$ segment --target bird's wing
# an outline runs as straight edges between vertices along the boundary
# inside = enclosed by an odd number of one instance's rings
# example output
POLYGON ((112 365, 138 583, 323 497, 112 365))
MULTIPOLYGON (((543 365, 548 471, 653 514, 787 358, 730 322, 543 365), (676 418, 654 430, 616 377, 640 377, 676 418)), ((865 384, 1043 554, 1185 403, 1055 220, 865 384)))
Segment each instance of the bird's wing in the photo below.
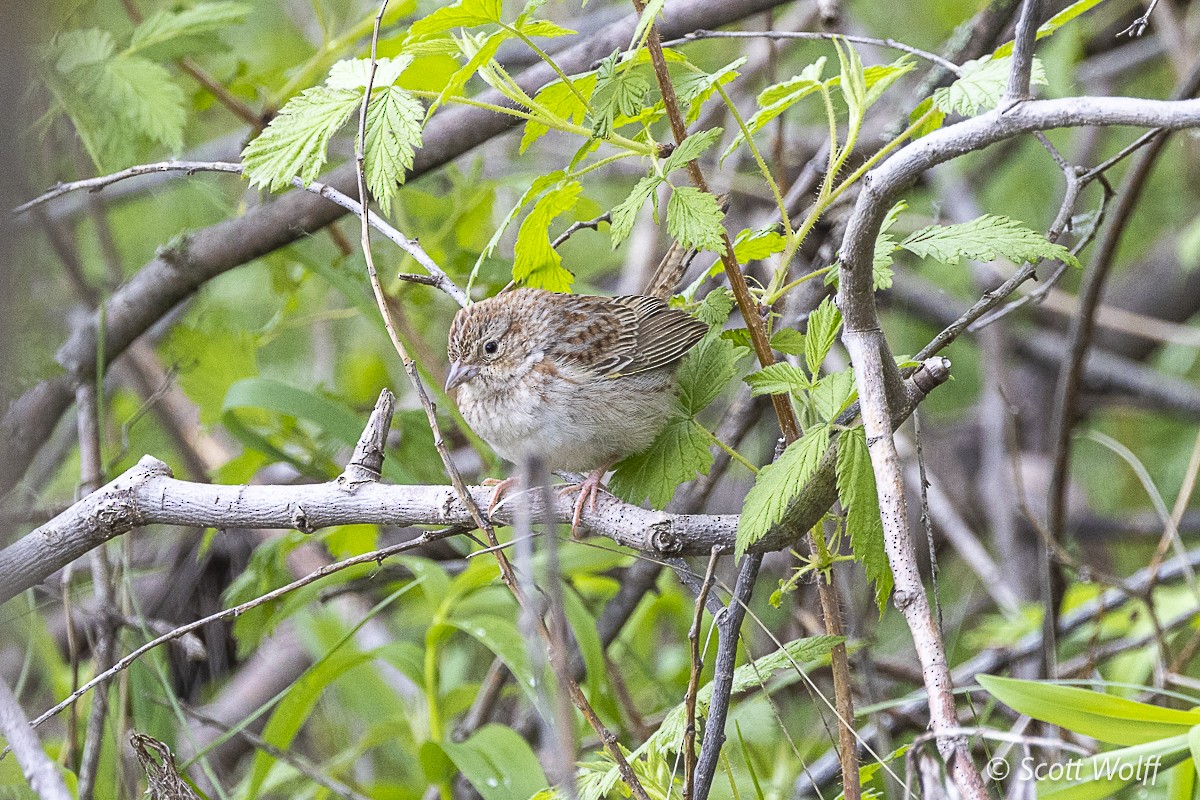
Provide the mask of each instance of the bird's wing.
POLYGON ((679 309, 670 308, 665 302, 657 298, 645 296, 624 296, 611 299, 612 306, 626 310, 626 314, 632 314, 635 333, 630 358, 610 372, 625 375, 634 374, 667 366, 682 358, 708 331, 708 326, 702 321, 679 309))

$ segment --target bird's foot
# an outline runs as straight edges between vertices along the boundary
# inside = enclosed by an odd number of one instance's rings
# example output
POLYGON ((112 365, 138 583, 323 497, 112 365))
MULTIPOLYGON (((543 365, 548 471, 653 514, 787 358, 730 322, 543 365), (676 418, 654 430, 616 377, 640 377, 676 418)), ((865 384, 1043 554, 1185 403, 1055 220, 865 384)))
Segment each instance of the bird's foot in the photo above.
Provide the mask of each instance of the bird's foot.
POLYGON ((579 530, 585 505, 593 512, 597 510, 597 499, 599 492, 603 489, 602 480, 608 469, 607 465, 592 472, 581 483, 566 486, 559 493, 560 497, 575 492, 580 493, 574 505, 571 530, 571 537, 575 540, 580 540, 579 530))
POLYGON ((518 478, 514 476, 500 480, 491 478, 483 480, 483 485, 495 487, 487 508, 487 515, 490 517, 495 508, 499 505, 505 493, 511 488, 518 483, 518 478))

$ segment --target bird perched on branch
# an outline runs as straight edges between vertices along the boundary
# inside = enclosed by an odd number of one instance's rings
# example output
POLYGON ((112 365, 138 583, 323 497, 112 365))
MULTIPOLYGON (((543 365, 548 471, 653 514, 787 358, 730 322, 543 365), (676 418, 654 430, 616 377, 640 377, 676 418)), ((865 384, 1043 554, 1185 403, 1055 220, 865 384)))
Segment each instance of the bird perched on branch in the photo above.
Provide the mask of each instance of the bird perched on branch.
MULTIPOLYGON (((617 460, 648 448, 679 407, 674 373, 681 359, 708 332, 705 323, 653 296, 604 297, 561 294, 524 287, 460 309, 450 328, 448 353, 451 363, 446 390, 458 388, 457 403, 465 420, 502 458, 515 463, 537 458, 550 471, 591 472, 585 481, 564 491, 580 491, 574 510, 572 532, 578 527, 586 503, 594 507, 603 475, 617 460)), ((516 479, 510 478, 497 485, 489 511, 516 479)))

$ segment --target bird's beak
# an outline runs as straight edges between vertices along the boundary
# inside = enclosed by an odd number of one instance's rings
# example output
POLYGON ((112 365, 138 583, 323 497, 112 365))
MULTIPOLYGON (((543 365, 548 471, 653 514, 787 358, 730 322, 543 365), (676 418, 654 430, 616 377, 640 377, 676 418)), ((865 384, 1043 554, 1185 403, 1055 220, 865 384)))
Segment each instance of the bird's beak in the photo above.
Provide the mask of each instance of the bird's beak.
POLYGON ((456 361, 451 364, 444 390, 448 392, 473 378, 479 374, 479 367, 474 365, 465 365, 460 361, 456 361))

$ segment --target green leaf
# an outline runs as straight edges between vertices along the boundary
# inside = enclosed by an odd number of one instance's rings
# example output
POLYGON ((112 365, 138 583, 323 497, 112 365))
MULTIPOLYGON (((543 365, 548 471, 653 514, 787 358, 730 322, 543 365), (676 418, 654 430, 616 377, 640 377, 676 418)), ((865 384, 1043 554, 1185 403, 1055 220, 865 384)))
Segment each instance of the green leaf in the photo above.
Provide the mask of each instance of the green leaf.
POLYGON ((578 31, 563 27, 549 20, 532 20, 515 26, 521 33, 528 37, 537 37, 552 38, 576 34, 578 31))
POLYGON ((751 546, 760 539, 776 524, 782 520, 788 503, 812 477, 829 443, 830 433, 828 426, 822 424, 809 427, 802 438, 788 446, 778 460, 763 467, 758 474, 755 484, 746 496, 736 535, 736 554, 739 558, 751 546))
POLYGON ((864 427, 858 426, 839 435, 836 472, 839 501, 846 514, 846 529, 849 534, 852 552, 856 560, 862 564, 868 579, 875 584, 875 600, 881 616, 885 609, 893 587, 893 576, 886 553, 875 478, 867 447, 864 427))
POLYGON ((851 368, 823 376, 811 390, 808 400, 810 406, 821 421, 833 423, 840 414, 845 411, 857 396, 853 374, 851 368))
POLYGON ((812 388, 812 383, 807 374, 801 369, 791 364, 781 362, 768 366, 748 375, 744 380, 751 387, 751 396, 758 396, 772 394, 803 393, 812 388))
POLYGON ((93 28, 79 30, 65 31, 56 35, 45 50, 45 57, 53 66, 56 71, 65 75, 80 66, 102 63, 115 54, 115 45, 112 35, 107 31, 93 28))
MULTIPOLYGON (((1038 780, 1037 797, 1041 800, 1098 800, 1112 796, 1141 778, 1140 786, 1151 787, 1163 770, 1167 770, 1187 760, 1190 751, 1187 733, 1126 748, 1099 753, 1089 758, 1076 762, 1077 766, 1061 780, 1038 780)), ((1133 796, 1143 796, 1147 794, 1144 788, 1139 792, 1135 792, 1133 796)))
POLYGON ((890 64, 866 67, 863 74, 864 94, 862 102, 865 109, 869 108, 900 78, 916 67, 916 62, 911 56, 905 55, 890 64))
POLYGON ((617 496, 630 503, 639 504, 647 498, 653 508, 662 509, 671 501, 678 486, 708 472, 713 462, 713 457, 709 449, 711 442, 700 429, 699 424, 690 418, 678 418, 669 423, 646 451, 628 457, 618 463, 609 483, 610 490, 617 496))
MULTIPOLYGON (((544 86, 534 97, 535 102, 557 116, 575 124, 581 124, 589 110, 567 83, 560 79, 544 86)), ((550 129, 535 117, 527 121, 518 152, 523 153, 550 129)), ((571 85, 585 98, 591 98, 597 83, 595 71, 583 75, 571 77, 571 85)))
POLYGON ((548 785, 547 779, 536 756, 524 738, 510 728, 496 724, 488 724, 480 728, 464 742, 441 741, 437 743, 475 790, 486 800, 526 800, 548 785))
POLYGON ((183 131, 186 118, 183 92, 171 79, 170 73, 163 67, 150 61, 135 57, 119 56, 109 64, 101 79, 108 85, 99 92, 102 96, 115 99, 122 115, 131 122, 140 133, 172 150, 177 150, 183 147, 183 131))
POLYGON ((781 252, 786 248, 787 240, 782 234, 770 229, 755 231, 743 229, 734 240, 734 255, 738 262, 742 264, 766 258, 775 253, 781 252))
POLYGON ((393 58, 377 58, 374 80, 371 80, 371 62, 369 58, 361 59, 345 59, 334 64, 324 84, 331 89, 355 89, 364 90, 370 81, 373 91, 392 86, 412 63, 413 59, 412 55, 403 55, 393 58))
POLYGON ((874 247, 873 262, 873 287, 876 291, 891 288, 893 280, 893 253, 899 246, 894 237, 888 233, 900 214, 908 207, 906 201, 899 201, 889 210, 882 225, 874 247))
POLYGON ((680 400, 685 413, 694 416, 699 413, 718 397, 725 387, 737 374, 737 363, 747 352, 721 336, 719 329, 714 328, 700 340, 684 358, 676 374, 680 389, 680 400))
POLYGON ((770 340, 771 347, 775 350, 790 355, 798 356, 804 354, 804 334, 792 328, 781 328, 773 333, 770 340))
POLYGON ((1002 702, 1020 713, 1104 742, 1121 745, 1137 745, 1186 734, 1200 722, 1200 710, 1187 711, 1165 708, 1076 687, 986 675, 976 677, 985 690, 1002 702))
POLYGON ((177 58, 199 50, 214 49, 214 45, 219 43, 214 34, 221 29, 241 22, 250 14, 251 6, 236 2, 202 2, 190 7, 178 10, 160 9, 151 14, 134 29, 127 53, 136 53, 144 57, 159 60, 177 58))
POLYGON ((578 181, 571 180, 560 185, 540 198, 523 222, 519 230, 514 252, 513 279, 522 285, 563 292, 569 291, 574 278, 571 272, 562 267, 562 258, 551 246, 548 230, 555 217, 573 208, 578 200, 582 187, 578 181))
POLYGON ((393 200, 413 163, 416 148, 421 146, 425 109, 420 101, 399 87, 388 86, 378 92, 373 92, 367 114, 364 156, 364 168, 367 185, 385 215, 390 215, 393 200))
POLYGON ((709 292, 695 311, 695 315, 711 327, 724 325, 731 313, 734 306, 734 299, 730 290, 719 287, 709 292))
MULTIPOLYGON (((815 62, 807 66, 796 76, 786 81, 769 86, 757 96, 757 103, 760 109, 747 121, 746 126, 751 134, 756 133, 781 114, 806 97, 820 91, 824 85, 821 78, 826 59, 822 57, 815 62)), ((740 145, 745 141, 744 132, 740 132, 721 155, 722 161, 740 145)))
POLYGON ((913 130, 911 138, 915 140, 927 135, 942 127, 946 116, 946 111, 934 107, 933 96, 926 98, 919 103, 910 114, 909 119, 910 125, 914 125, 920 120, 925 118, 921 125, 913 130))
POLYGON ((805 360, 811 375, 816 376, 838 335, 842 322, 841 314, 834 304, 831 296, 826 296, 817 308, 809 315, 807 329, 805 336, 805 360))
MULTIPOLYGON (((1036 34, 1036 41, 1052 35, 1061 27, 1084 13, 1101 4, 1105 0, 1078 0, 1053 16, 1039 27, 1036 34)), ((998 57, 1011 55, 1014 45, 1014 41, 1009 41, 995 50, 993 55, 998 57)))
POLYGON ((685 167, 688 163, 696 159, 714 144, 720 137, 723 131, 722 127, 715 127, 710 129, 691 134, 662 162, 662 175, 668 175, 674 170, 685 167))
POLYGON ((929 226, 910 235, 898 246, 924 258, 932 258, 942 263, 953 264, 964 258, 984 262, 1005 258, 1015 263, 1034 262, 1043 259, 1056 259, 1077 268, 1081 267, 1080 262, 1065 246, 1051 243, 1042 235, 1007 217, 991 215, 985 215, 965 223, 943 226, 929 226))
POLYGON ((632 69, 632 62, 619 63, 620 52, 615 52, 601 62, 597 70, 595 87, 591 98, 592 106, 591 116, 593 136, 607 140, 612 134, 617 116, 632 117, 639 113, 650 88, 648 81, 632 69))
MULTIPOLYGON (((789 641, 783 647, 757 659, 751 664, 745 664, 735 670, 732 683, 731 693, 735 694, 760 686, 763 681, 780 671, 793 669, 793 662, 801 665, 813 662, 825 657, 838 645, 844 642, 844 636, 818 635, 789 641)), ((698 692, 697 700, 703 695, 706 705, 711 699, 712 687, 711 682, 698 692)))
POLYGON ((722 221, 724 217, 715 196, 694 187, 675 187, 672 192, 667 208, 668 233, 686 247, 723 253, 724 246, 722 221))
POLYGON ((531 703, 538 703, 538 692, 534 674, 528 659, 529 650, 518 627, 511 619, 492 613, 481 613, 462 618, 449 618, 447 622, 475 639, 503 661, 514 677, 515 682, 531 703))
POLYGON ((728 83, 740 76, 738 71, 749 59, 743 56, 712 73, 702 72, 685 74, 676 81, 677 96, 681 102, 689 103, 685 121, 690 125, 698 119, 703 106, 716 90, 717 87, 728 83))
POLYGON ((274 192, 288 187, 296 176, 308 184, 316 179, 326 161, 328 144, 333 135, 344 125, 362 97, 361 92, 345 89, 331 89, 322 86, 308 89, 289 101, 261 134, 242 151, 243 168, 252 186, 264 186, 274 192))
MULTIPOLYGON (((962 75, 950 86, 936 89, 932 97, 933 106, 946 113, 956 113, 966 116, 973 116, 984 110, 996 107, 1004 93, 1011 68, 1011 56, 994 56, 989 54, 979 59, 966 62, 962 66, 962 75)), ((1034 57, 1031 77, 1031 86, 1046 85, 1048 81, 1041 60, 1034 57)))
POLYGON ((866 83, 863 65, 857 52, 849 42, 844 42, 835 36, 833 43, 838 56, 840 70, 839 87, 848 109, 852 127, 856 128, 861 122, 866 110, 866 83))
POLYGON ((459 28, 468 28, 491 23, 498 23, 502 16, 502 0, 462 0, 452 5, 441 8, 412 24, 409 30, 412 37, 419 38, 459 28))
MULTIPOLYGON (((656 175, 651 175, 641 178, 631 192, 629 196, 612 210, 611 215, 610 234, 613 248, 617 247, 630 233, 640 211, 647 199, 654 197, 658 187, 664 183, 663 179, 656 175)), ((657 202, 655 202, 654 213, 654 219, 658 220, 657 202)))

